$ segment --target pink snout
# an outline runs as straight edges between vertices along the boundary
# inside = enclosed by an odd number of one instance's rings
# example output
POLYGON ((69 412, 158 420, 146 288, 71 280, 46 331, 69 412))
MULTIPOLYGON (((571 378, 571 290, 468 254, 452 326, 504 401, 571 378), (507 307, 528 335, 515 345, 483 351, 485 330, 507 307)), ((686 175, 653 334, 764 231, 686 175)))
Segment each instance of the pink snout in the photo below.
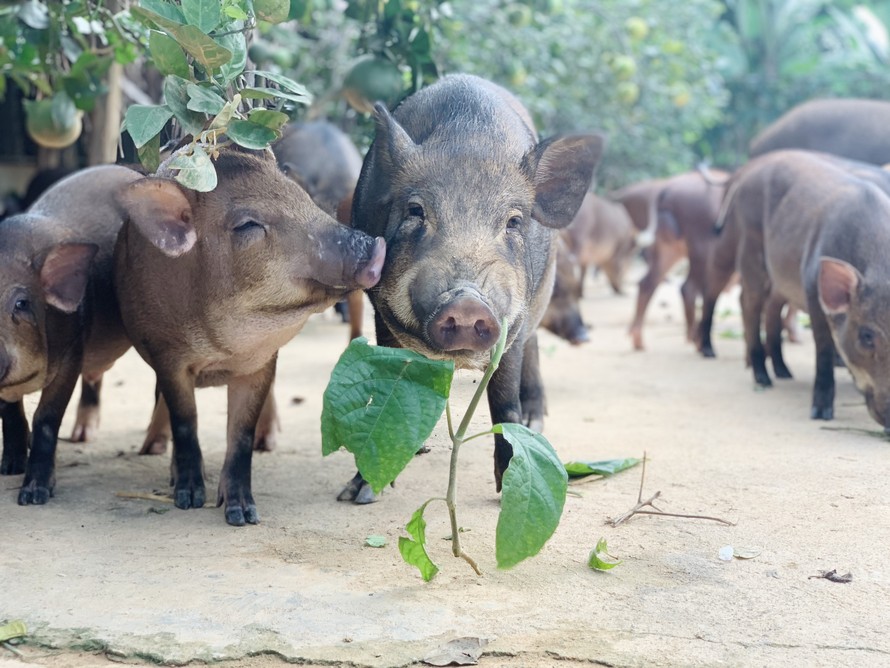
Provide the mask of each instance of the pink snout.
POLYGON ((443 351, 467 350, 481 352, 488 350, 494 346, 500 336, 500 325, 489 307, 480 300, 471 296, 462 296, 442 306, 434 315, 428 327, 428 335, 433 344, 443 351))
POLYGON ((369 289, 376 285, 380 279, 385 259, 386 249, 385 240, 381 237, 377 237, 372 250, 370 260, 355 274, 355 280, 362 288, 369 289))

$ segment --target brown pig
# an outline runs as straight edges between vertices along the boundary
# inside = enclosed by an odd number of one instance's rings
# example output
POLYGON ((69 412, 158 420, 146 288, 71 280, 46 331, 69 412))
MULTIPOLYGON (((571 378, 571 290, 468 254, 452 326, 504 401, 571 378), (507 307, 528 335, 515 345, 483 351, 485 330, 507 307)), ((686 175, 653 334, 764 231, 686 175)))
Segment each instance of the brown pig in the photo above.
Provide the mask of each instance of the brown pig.
POLYGON ((115 252, 115 284, 124 323, 139 353, 155 370, 159 389, 169 411, 173 435, 172 480, 175 506, 184 509, 203 506, 205 499, 202 457, 197 437, 196 386, 228 385, 227 450, 218 488, 217 505, 224 505, 226 522, 233 525, 259 522, 251 488, 251 459, 255 428, 275 373, 277 350, 298 333, 310 315, 325 309, 352 289, 373 287, 378 282, 385 255, 385 243, 336 222, 313 203, 306 192, 279 171, 271 155, 232 148, 222 151, 216 162, 218 185, 211 193, 197 193, 178 184, 163 165, 156 176, 136 181, 118 194, 126 217, 115 252))
POLYGON ((576 256, 569 250, 567 242, 561 234, 556 237, 556 272, 552 295, 540 324, 540 326, 565 339, 576 346, 589 341, 588 328, 583 321, 580 310, 580 303, 582 296, 582 268, 576 256))
POLYGON ((59 427, 79 374, 84 373, 84 386, 74 431, 75 441, 87 437, 98 424, 98 399, 102 374, 129 348, 112 287, 112 253, 122 221, 112 196, 117 188, 141 178, 135 171, 115 166, 102 166, 81 171, 53 185, 26 212, 0 222, 0 414, 3 420, 3 450, 0 474, 26 473, 18 498, 18 504, 45 504, 53 494, 55 457, 59 427), (34 417, 28 455, 29 431, 22 403, 25 394, 43 390, 34 417))
POLYGON ((563 230, 561 234, 567 241, 569 250, 576 256, 581 269, 581 279, 582 285, 588 268, 592 266, 604 271, 612 288, 616 294, 622 294, 624 276, 636 250, 636 230, 626 208, 620 204, 587 192, 578 212, 570 225, 563 230))
POLYGON ((764 387, 772 384, 764 362, 769 348, 777 375, 789 375, 782 359, 776 328, 768 328, 767 350, 761 341, 760 322, 766 299, 783 300, 809 312, 816 346, 816 377, 813 390, 811 418, 833 419, 835 347, 850 371, 858 388, 864 393, 870 415, 890 433, 890 268, 890 195, 875 183, 884 181, 878 170, 848 170, 839 161, 803 151, 778 151, 751 161, 736 176, 726 214, 727 224, 738 226, 739 243, 738 264, 742 286, 742 305, 746 346, 756 382, 764 387))
MULTIPOLYGON (((492 421, 524 423, 540 430, 544 413, 544 397, 538 365, 536 329, 550 299, 554 279, 556 230, 570 224, 588 188, 604 144, 600 135, 580 135, 554 138, 538 142, 529 115, 516 98, 498 86, 474 76, 452 74, 408 97, 391 115, 382 104, 376 105, 376 136, 363 165, 354 200, 352 222, 356 228, 387 239, 387 257, 380 283, 368 292, 375 311, 377 344, 412 349, 430 357, 453 360, 459 368, 485 368, 505 322, 507 349, 487 389, 492 421)), ((498 489, 513 452, 508 442, 499 434, 495 438, 495 475, 498 489)), ((341 494, 341 499, 373 500, 369 489, 358 475, 341 494)))

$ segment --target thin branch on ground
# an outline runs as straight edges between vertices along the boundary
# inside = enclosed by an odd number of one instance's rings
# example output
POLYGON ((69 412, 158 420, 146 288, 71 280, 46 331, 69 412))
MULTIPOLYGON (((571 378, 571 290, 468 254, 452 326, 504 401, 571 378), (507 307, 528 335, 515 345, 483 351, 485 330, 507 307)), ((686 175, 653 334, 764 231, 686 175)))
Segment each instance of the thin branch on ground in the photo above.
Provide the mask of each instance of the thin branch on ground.
POLYGON ((661 491, 658 491, 646 500, 643 500, 643 493, 645 478, 647 454, 644 450, 642 462, 641 480, 638 495, 637 504, 617 518, 607 520, 607 524, 615 528, 637 514, 673 517, 714 521, 733 527, 735 523, 729 521, 721 518, 710 516, 691 514, 672 513, 663 511, 655 506, 653 502, 661 496, 661 491), (652 510, 643 510, 647 507, 654 509, 652 510))

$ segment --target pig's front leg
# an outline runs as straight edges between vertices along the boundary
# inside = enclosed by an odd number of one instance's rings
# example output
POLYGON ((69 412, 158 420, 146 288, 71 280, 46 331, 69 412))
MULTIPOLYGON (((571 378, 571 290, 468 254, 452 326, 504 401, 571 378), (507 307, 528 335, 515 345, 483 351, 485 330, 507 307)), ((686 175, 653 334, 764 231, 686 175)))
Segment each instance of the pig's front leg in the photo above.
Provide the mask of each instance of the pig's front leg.
POLYGON ((275 376, 276 357, 273 357, 266 366, 254 374, 233 379, 228 386, 228 407, 227 450, 218 488, 217 507, 224 505, 226 522, 234 526, 242 526, 246 523, 257 524, 259 520, 251 488, 251 469, 255 430, 275 376))
POLYGON ((25 477, 18 498, 18 505, 41 505, 46 503, 52 495, 55 482, 55 457, 59 430, 63 416, 74 390, 80 371, 82 357, 80 344, 75 344, 75 350, 65 358, 55 377, 43 391, 37 408, 34 415, 30 451, 25 470, 25 477))
POLYGON ((169 411, 173 444, 173 452, 171 462, 171 483, 174 488, 174 504, 181 509, 198 508, 203 507, 206 497, 203 473, 203 462, 197 432, 197 413, 194 394, 195 388, 195 380, 185 368, 171 372, 158 369, 158 384, 169 411))
POLYGON ((522 411, 522 423, 534 431, 543 432, 543 420, 546 413, 546 402, 542 379, 540 373, 539 352, 536 332, 525 343, 522 361, 522 369, 519 394, 522 411))
POLYGON ((29 431, 28 424, 22 401, 11 403, 0 401, 0 419, 3 423, 2 430, 3 443, 2 458, 0 458, 0 475, 15 475, 23 473, 26 465, 29 431))
MULTIPOLYGON (((523 369, 523 346, 514 343, 502 356, 498 369, 492 376, 487 389, 487 394, 492 423, 523 423, 523 406, 520 400, 520 392, 523 369)), ((494 470, 497 492, 501 491, 503 475, 508 466, 513 454, 512 447, 501 434, 495 434, 494 470)), ((540 409, 543 411, 543 402, 540 409)))
POLYGON ((828 323, 822 310, 817 297, 808 296, 808 303, 811 320, 811 326, 815 342, 816 354, 816 374, 814 383, 811 414, 811 419, 833 420, 833 405, 835 393, 834 367, 835 361, 835 349, 828 323))

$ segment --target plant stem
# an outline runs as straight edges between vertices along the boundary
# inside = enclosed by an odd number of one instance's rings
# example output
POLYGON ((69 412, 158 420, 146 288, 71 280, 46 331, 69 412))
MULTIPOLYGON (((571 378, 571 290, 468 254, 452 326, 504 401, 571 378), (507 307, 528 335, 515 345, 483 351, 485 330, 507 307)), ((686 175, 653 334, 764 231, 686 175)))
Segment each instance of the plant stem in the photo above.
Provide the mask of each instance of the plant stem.
POLYGON ((452 549, 454 556, 462 558, 471 566, 478 575, 482 574, 475 561, 462 550, 456 513, 457 464, 460 447, 465 440, 464 436, 469 426, 470 421, 492 376, 497 369, 506 346, 507 322, 506 318, 502 321, 501 335, 491 355, 491 360, 460 424, 456 433, 451 434, 451 420, 450 409, 448 413, 449 430, 452 441, 452 450, 449 473, 449 479, 446 500, 452 531, 452 549))

